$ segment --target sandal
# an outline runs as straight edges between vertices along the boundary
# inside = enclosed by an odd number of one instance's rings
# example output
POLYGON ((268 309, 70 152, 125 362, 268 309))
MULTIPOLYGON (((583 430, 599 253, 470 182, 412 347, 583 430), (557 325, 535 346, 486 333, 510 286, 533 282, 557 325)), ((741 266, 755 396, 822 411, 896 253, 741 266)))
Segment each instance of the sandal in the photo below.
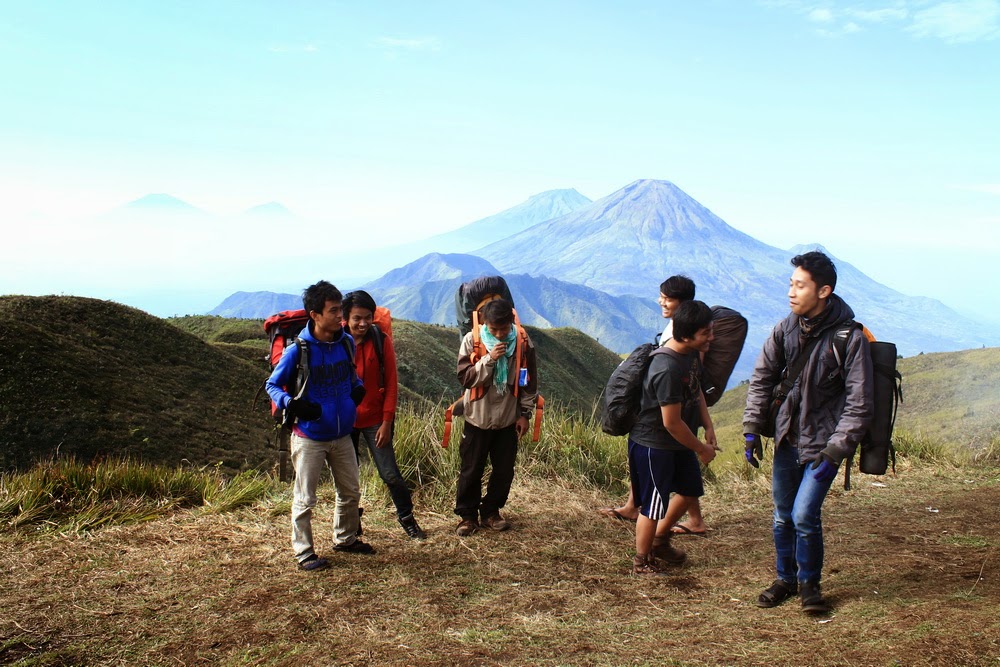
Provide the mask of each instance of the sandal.
POLYGON ((616 508, 610 507, 596 509, 597 513, 603 516, 625 522, 636 522, 636 519, 628 517, 619 512, 616 508))
POLYGON ((780 579, 776 579, 772 585, 760 594, 756 603, 758 607, 765 608, 772 608, 777 606, 798 592, 798 584, 786 582, 780 579))
POLYGON ((813 583, 807 582, 801 586, 800 592, 803 611, 810 614, 825 614, 831 612, 832 608, 827 600, 822 596, 820 584, 817 582, 813 583))

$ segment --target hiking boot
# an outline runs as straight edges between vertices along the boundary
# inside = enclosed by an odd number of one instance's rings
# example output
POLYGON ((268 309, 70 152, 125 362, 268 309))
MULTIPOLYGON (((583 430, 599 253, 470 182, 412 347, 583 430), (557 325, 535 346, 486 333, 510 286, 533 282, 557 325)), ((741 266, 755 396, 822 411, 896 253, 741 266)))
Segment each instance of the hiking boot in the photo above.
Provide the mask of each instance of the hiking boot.
POLYGON ((487 517, 482 521, 482 525, 485 527, 495 531, 505 531, 511 529, 511 524, 506 520, 497 512, 487 517))
POLYGON ((476 532, 480 526, 477 521, 473 519, 463 519, 458 525, 456 531, 457 535, 462 537, 469 536, 476 532))
POLYGON ((803 611, 810 614, 825 614, 833 610, 831 606, 821 593, 821 587, 819 582, 803 582, 800 588, 800 595, 803 611))
POLYGON ((406 517, 397 519, 409 538, 421 540, 426 539, 426 533, 419 526, 414 516, 412 514, 406 517))
POLYGON ((776 579, 772 585, 760 594, 756 603, 758 607, 765 608, 772 608, 779 605, 798 592, 798 587, 796 583, 792 582, 786 582, 780 579, 776 579))
POLYGON ((360 539, 358 539, 348 544, 338 544, 333 547, 334 551, 341 552, 364 554, 375 554, 375 549, 369 544, 364 542, 360 539))
POLYGON ((298 563, 298 569, 306 571, 319 571, 325 569, 329 566, 329 562, 325 559, 313 554, 302 561, 298 563))
POLYGON ((682 550, 676 548, 671 545, 671 541, 669 535, 662 538, 654 538, 651 554, 656 558, 661 560, 670 565, 681 565, 686 559, 686 553, 682 550))
POLYGON ((664 576, 668 573, 664 569, 660 567, 655 558, 652 554, 636 554, 633 558, 633 564, 632 575, 639 575, 664 576))

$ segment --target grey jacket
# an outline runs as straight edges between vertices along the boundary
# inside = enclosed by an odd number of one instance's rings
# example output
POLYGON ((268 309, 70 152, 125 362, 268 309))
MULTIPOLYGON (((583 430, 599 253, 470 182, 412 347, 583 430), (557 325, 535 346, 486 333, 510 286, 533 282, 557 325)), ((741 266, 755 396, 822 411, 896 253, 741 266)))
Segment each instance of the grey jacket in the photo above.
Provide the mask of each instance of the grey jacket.
MULTIPOLYGON (((778 412, 775 427, 776 446, 797 446, 800 464, 814 460, 824 451, 838 464, 853 453, 869 427, 873 414, 873 374, 869 343, 860 327, 853 328, 848 338, 845 358, 838 364, 833 348, 833 334, 842 323, 854 316, 852 309, 836 295, 831 295, 828 307, 833 310, 822 328, 812 334, 822 337, 778 412)), ((765 342, 750 382, 744 416, 744 432, 758 434, 766 422, 774 390, 780 384, 786 367, 793 363, 806 341, 802 340, 799 317, 793 313, 775 327, 765 342)))
MULTIPOLYGON (((460 348, 457 369, 458 378, 464 389, 463 410, 466 421, 481 429, 495 430, 512 426, 520 416, 525 416, 530 422, 537 402, 537 368, 535 348, 527 338, 527 348, 521 352, 525 355, 529 378, 527 386, 518 388, 516 397, 514 387, 518 379, 518 369, 510 369, 508 379, 509 390, 504 394, 498 393, 492 381, 496 363, 487 355, 472 363, 473 336, 470 332, 464 336, 460 348), (486 386, 486 394, 478 400, 471 400, 469 390, 477 386, 486 386)), ((522 344, 519 337, 517 345, 522 344)))

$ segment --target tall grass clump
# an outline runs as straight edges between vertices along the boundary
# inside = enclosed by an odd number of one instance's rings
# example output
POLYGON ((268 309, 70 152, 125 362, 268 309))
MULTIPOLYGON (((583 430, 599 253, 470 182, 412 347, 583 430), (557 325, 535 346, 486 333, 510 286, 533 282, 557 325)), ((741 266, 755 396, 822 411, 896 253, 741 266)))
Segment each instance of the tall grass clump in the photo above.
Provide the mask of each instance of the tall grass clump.
POLYGON ((969 459, 969 450, 951 445, 936 438, 897 429, 893 436, 893 445, 898 456, 934 464, 961 465, 969 459))
POLYGON ((274 482, 266 475, 249 471, 228 481, 217 469, 186 469, 144 464, 128 459, 111 459, 84 464, 69 458, 40 463, 26 472, 0 473, 0 525, 7 529, 66 530, 81 532, 109 525, 141 522, 154 519, 177 509, 204 506, 210 511, 223 512, 254 502, 274 489, 274 482))

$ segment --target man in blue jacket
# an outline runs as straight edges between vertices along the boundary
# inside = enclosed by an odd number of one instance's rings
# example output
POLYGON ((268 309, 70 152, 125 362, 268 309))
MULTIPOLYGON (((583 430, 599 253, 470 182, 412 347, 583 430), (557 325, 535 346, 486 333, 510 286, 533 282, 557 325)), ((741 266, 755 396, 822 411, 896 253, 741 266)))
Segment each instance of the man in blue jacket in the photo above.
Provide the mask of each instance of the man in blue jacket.
POLYGON ((358 463, 351 437, 357 406, 364 396, 364 387, 355 372, 354 359, 355 345, 352 337, 342 329, 342 293, 328 281, 320 281, 303 291, 303 305, 311 320, 295 344, 288 346, 266 384, 267 391, 273 401, 294 423, 290 449, 295 474, 292 509, 292 545, 299 568, 309 571, 322 570, 329 562, 314 551, 311 523, 312 510, 316 503, 316 488, 325 463, 330 466, 336 490, 336 506, 334 522, 334 551, 374 554, 372 546, 358 539, 360 487, 358 463), (303 372, 299 372, 300 358, 305 361, 303 372), (294 398, 288 390, 297 392, 294 398))

